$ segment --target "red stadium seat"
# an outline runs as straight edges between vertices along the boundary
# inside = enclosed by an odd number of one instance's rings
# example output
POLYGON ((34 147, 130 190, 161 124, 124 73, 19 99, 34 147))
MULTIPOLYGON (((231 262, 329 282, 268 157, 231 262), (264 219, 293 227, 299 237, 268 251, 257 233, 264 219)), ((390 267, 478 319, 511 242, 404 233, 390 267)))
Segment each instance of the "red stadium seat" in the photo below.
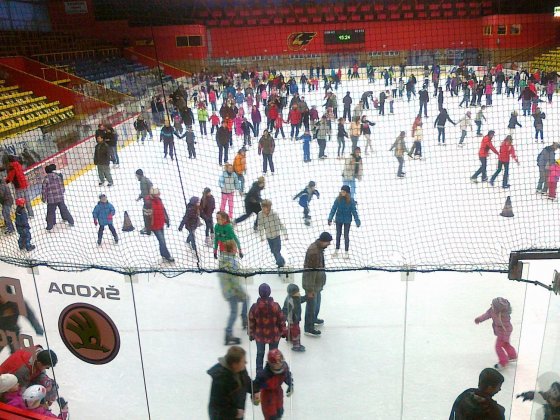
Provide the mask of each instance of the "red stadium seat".
POLYGON ((425 10, 425 4, 423 3, 417 3, 415 6, 415 10, 417 11, 421 11, 425 10))
POLYGON ((364 16, 364 20, 367 21, 373 21, 375 16, 373 15, 375 14, 365 14, 364 16))
POLYGON ((322 16, 312 16, 311 19, 312 23, 321 23, 322 21, 322 16))
POLYGON ((449 18, 453 17, 454 16, 454 12, 449 10, 445 10, 443 14, 444 17, 449 18))
POLYGON ((246 9, 241 9, 239 13, 239 15, 243 17, 247 17, 250 16, 250 11, 246 9))
POLYGON ((385 13, 381 13, 377 14, 377 19, 380 20, 386 20, 387 18, 387 14, 385 13))
MULTIPOLYGON (((359 6, 359 11, 362 13, 367 13, 371 11, 372 9, 371 4, 364 4, 359 6)), ((381 7, 382 9, 382 4, 381 7)))
POLYGON ((412 12, 407 12, 403 14, 403 19, 413 19, 414 17, 414 13, 412 12))
POLYGON ((374 6, 374 10, 377 12, 385 10, 384 9, 384 8, 383 4, 375 4, 374 6))
MULTIPOLYGON (((361 21, 362 17, 361 16, 363 15, 356 14, 352 14, 351 17, 351 21, 361 21)), ((372 15, 372 19, 373 21, 373 17, 372 15)))
POLYGON ((450 3, 445 3, 441 4, 441 6, 444 10, 448 10, 452 8, 452 4, 450 3))
POLYGON ((422 19, 427 17, 427 13, 423 11, 420 11, 416 13, 417 18, 422 19))
POLYGON ((399 5, 397 4, 389 4, 388 6, 388 10, 391 11, 397 11, 399 7, 399 5))
POLYGON ((286 19, 286 24, 295 24, 296 22, 296 18, 293 16, 288 16, 286 19))
POLYGON ((297 20, 299 24, 308 24, 310 22, 310 18, 307 16, 298 16, 297 20))
POLYGON ((260 25, 271 25, 271 19, 267 18, 261 18, 258 20, 259 24, 260 25))
POLYGON ((356 12, 358 8, 356 5, 348 5, 346 9, 347 11, 347 13, 352 14, 356 12))
POLYGON ((407 3, 403 3, 401 6, 401 10, 403 11, 407 11, 412 10, 412 5, 407 3))
POLYGON ((430 17, 433 18, 437 18, 441 17, 441 12, 439 10, 435 10, 434 12, 434 10, 430 12, 430 17))
POLYGON ((397 12, 394 12, 390 14, 390 19, 393 20, 397 20, 401 19, 401 13, 397 12))
POLYGON ((348 15, 344 14, 338 14, 337 16, 337 20, 340 22, 346 22, 348 19, 348 15))
POLYGON ((337 15, 339 15, 343 13, 343 6, 339 5, 335 5, 333 9, 334 13, 337 15))
POLYGON ((459 2, 455 4, 455 7, 458 9, 464 9, 465 7, 465 3, 461 2, 459 2))
POLYGON ((325 20, 328 22, 334 22, 335 20, 335 16, 333 15, 325 15, 325 20))
POLYGON ((467 11, 465 10, 458 10, 457 12, 457 16, 460 17, 465 17, 467 15, 467 11))
POLYGON ((431 11, 438 10, 440 9, 440 5, 438 4, 430 4, 429 6, 429 10, 431 11))
POLYGON ((275 17, 273 21, 273 22, 275 22, 273 23, 278 25, 283 23, 283 19, 280 17, 275 17))

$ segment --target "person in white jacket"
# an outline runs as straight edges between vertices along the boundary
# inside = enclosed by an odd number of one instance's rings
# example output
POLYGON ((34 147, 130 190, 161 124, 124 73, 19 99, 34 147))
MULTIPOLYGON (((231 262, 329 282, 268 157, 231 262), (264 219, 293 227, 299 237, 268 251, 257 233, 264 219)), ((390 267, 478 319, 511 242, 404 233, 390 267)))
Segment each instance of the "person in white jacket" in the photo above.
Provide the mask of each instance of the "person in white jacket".
POLYGON ((285 260, 281 254, 281 235, 283 235, 285 240, 287 240, 287 231, 278 214, 272 211, 272 201, 264 199, 261 203, 262 210, 259 212, 257 220, 258 222, 258 228, 262 242, 266 239, 279 269, 285 266, 285 260))
POLYGON ((459 141, 458 146, 463 146, 463 142, 467 134, 467 129, 470 129, 471 133, 472 131, 472 124, 471 113, 472 112, 468 111, 463 118, 458 121, 461 131, 461 136, 459 141))

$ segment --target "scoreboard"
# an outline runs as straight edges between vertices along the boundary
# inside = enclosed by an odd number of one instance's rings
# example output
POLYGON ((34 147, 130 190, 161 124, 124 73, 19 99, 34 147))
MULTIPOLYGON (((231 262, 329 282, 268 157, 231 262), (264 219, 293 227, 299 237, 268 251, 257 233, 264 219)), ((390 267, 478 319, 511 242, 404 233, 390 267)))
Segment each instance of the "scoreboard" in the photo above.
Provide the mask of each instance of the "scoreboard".
POLYGON ((355 29, 353 30, 332 30, 324 31, 324 41, 325 45, 344 44, 361 44, 365 43, 365 29, 355 29))

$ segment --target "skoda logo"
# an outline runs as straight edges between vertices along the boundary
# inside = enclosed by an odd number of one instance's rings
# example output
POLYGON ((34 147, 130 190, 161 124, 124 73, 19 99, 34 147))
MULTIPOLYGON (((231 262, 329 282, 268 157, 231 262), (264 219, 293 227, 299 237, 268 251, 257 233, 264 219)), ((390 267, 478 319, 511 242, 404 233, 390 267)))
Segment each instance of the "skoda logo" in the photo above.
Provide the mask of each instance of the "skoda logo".
POLYGON ((84 303, 77 303, 67 306, 61 313, 59 319, 59 332, 64 343, 70 351, 70 352, 83 361, 92 364, 105 364, 113 360, 118 354, 120 347, 120 337, 117 329, 111 318, 102 310, 92 305, 84 303))

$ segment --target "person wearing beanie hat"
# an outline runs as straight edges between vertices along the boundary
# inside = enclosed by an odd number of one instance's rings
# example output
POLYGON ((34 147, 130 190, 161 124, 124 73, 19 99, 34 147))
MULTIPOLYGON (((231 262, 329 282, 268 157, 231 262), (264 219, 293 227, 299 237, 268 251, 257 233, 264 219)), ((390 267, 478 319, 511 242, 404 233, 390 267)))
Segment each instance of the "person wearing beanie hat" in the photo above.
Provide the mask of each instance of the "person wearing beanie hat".
POLYGON ((108 200, 105 194, 101 194, 99 197, 99 201, 93 210, 92 214, 95 226, 99 225, 97 244, 101 247, 102 239, 105 227, 107 226, 111 232, 113 236, 115 244, 119 243, 118 242, 118 237, 115 229, 113 225, 113 218, 116 212, 114 207, 108 200))
POLYGON ((332 240, 332 236, 327 232, 323 232, 318 239, 309 246, 306 252, 304 263, 304 271, 302 275, 302 286, 306 293, 306 304, 304 330, 305 335, 316 337, 320 337, 321 332, 315 328, 315 325, 322 325, 325 321, 318 318, 321 304, 321 292, 326 282, 324 251, 330 244, 332 240))
POLYGON ((301 315, 301 303, 305 301, 305 296, 303 299, 300 295, 300 291, 297 285, 292 283, 287 286, 287 296, 285 299, 284 304, 282 309, 287 321, 288 329, 287 341, 292 341, 292 350, 298 352, 305 352, 305 346, 301 345, 300 339, 301 333, 300 327, 301 315))
POLYGON ((167 247, 164 234, 164 224, 168 228, 170 227, 170 223, 168 215, 160 196, 160 191, 156 188, 152 188, 150 192, 151 200, 152 217, 151 220, 151 229, 159 243, 159 250, 160 254, 166 261, 171 263, 175 261, 171 255, 167 247))
POLYGON ((314 181, 310 181, 306 187, 301 191, 293 197, 293 200, 299 199, 298 202, 301 207, 303 207, 303 214, 304 222, 308 227, 311 222, 310 210, 309 209, 309 203, 315 195, 319 200, 320 194, 316 188, 316 184, 314 181))
POLYGON ((349 157, 345 159, 344 168, 343 167, 342 178, 343 184, 350 187, 350 193, 352 197, 355 197, 356 191, 356 180, 361 181, 363 173, 363 164, 361 156, 361 148, 356 146, 349 157))
POLYGON ((72 228, 74 225, 74 220, 65 203, 64 198, 65 188, 62 178, 55 172, 56 168, 56 164, 50 164, 45 167, 46 175, 42 183, 42 192, 41 194, 42 202, 47 204, 47 210, 46 221, 47 223, 46 230, 50 232, 56 223, 56 209, 58 208, 62 219, 68 223, 72 228))
POLYGON ((344 235, 345 249, 344 258, 349 258, 348 252, 349 250, 349 233, 352 219, 354 219, 357 227, 360 227, 361 223, 357 211, 355 202, 350 193, 350 187, 343 185, 340 192, 331 209, 328 219, 329 226, 331 225, 334 217, 336 225, 336 248, 333 256, 337 258, 340 247, 340 241, 343 227, 344 229, 344 235))
POLYGON ((547 194, 548 188, 548 182, 549 168, 554 164, 555 160, 555 151, 560 147, 560 143, 553 142, 552 144, 543 148, 539 153, 537 159, 537 165, 539 169, 539 179, 537 185, 536 192, 539 194, 547 194))
POLYGON ((99 186, 103 186, 106 179, 108 182, 109 187, 113 185, 113 180, 110 169, 111 156, 111 152, 103 136, 101 135, 96 135, 96 141, 97 143, 95 147, 94 154, 94 163, 97 167, 99 182, 99 186))
POLYGON ((19 385, 18 380, 16 376, 12 374, 1 374, 0 377, 0 394, 3 394, 9 392, 14 392, 18 390, 19 389, 19 385))
POLYGON ((262 371, 266 344, 270 345, 268 350, 277 349, 281 337, 286 337, 287 334, 284 315, 278 303, 270 296, 271 290, 268 284, 264 283, 259 286, 259 297, 256 303, 252 305, 249 311, 249 331, 250 341, 255 340, 257 348, 256 363, 256 369, 257 373, 262 371))
POLYGON ((133 125, 136 131, 137 135, 137 143, 140 139, 143 145, 148 132, 149 130, 151 139, 153 139, 153 136, 147 122, 142 114, 140 114, 136 120, 133 125))
POLYGON ((344 97, 343 100, 343 113, 342 120, 347 119, 349 123, 351 120, 351 109, 352 99, 350 95, 350 94, 349 90, 344 97))
POLYGON ((185 243, 190 244, 192 250, 197 253, 196 243, 195 232, 198 226, 200 213, 199 204, 199 198, 195 196, 191 197, 187 206, 185 214, 178 228, 179 231, 182 231, 183 227, 186 227, 189 233, 189 234, 185 243))
POLYGON ((257 232, 258 226, 258 214, 262 209, 261 204, 262 200, 261 196, 261 192, 265 187, 265 178, 261 175, 256 182, 254 182, 252 186, 248 192, 245 197, 245 208, 246 210, 245 214, 239 217, 234 220, 234 226, 250 217, 254 212, 256 216, 254 224, 254 231, 257 232))
POLYGON ((143 211, 142 209, 144 223, 144 227, 139 233, 146 235, 151 235, 151 212, 150 191, 153 187, 153 183, 144 174, 143 169, 139 169, 135 171, 136 178, 140 183, 140 193, 136 200, 137 202, 141 200, 143 201, 143 211))

